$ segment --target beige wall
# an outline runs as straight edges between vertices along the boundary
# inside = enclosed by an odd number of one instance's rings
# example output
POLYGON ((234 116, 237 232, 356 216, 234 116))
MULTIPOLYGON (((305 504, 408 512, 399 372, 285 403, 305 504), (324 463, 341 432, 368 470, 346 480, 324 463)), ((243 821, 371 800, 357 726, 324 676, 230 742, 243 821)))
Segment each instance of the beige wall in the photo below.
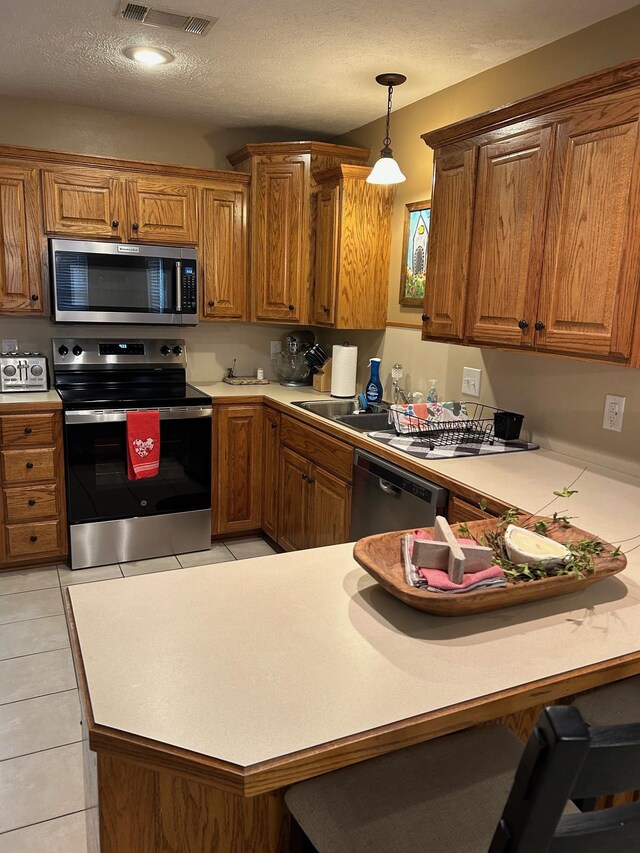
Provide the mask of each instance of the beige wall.
MULTIPOLYGON (((353 342, 361 344, 361 379, 366 371, 366 356, 376 353, 383 357, 383 372, 389 388, 391 367, 396 360, 403 364, 414 389, 424 389, 428 378, 438 378, 443 394, 450 399, 460 395, 463 365, 483 368, 482 400, 526 413, 526 424, 542 444, 640 475, 640 370, 603 366, 566 359, 421 342, 419 330, 388 328, 384 337, 351 335, 353 342), (628 398, 622 434, 601 430, 605 393, 623 394, 628 398)), ((398 303, 404 209, 406 203, 431 197, 432 152, 419 137, 422 133, 639 55, 640 5, 632 9, 467 80, 393 113, 391 128, 392 148, 407 180, 396 188, 389 294, 389 321, 419 324, 421 309, 401 308, 398 303)), ((383 118, 341 136, 338 141, 367 146, 377 153, 384 135, 383 118)))

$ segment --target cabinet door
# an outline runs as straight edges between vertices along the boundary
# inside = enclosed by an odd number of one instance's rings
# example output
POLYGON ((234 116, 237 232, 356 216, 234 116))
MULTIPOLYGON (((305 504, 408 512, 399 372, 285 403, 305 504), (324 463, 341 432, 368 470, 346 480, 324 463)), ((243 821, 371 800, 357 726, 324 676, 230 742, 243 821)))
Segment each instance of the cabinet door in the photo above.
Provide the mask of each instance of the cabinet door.
POLYGON ((122 179, 104 170, 78 167, 71 169, 63 168, 42 172, 42 186, 45 232, 77 237, 122 239, 124 233, 122 187, 122 179))
POLYGON ((476 182, 477 148, 471 148, 464 152, 436 154, 434 173, 434 182, 427 261, 423 327, 423 339, 463 340, 469 271, 469 263, 473 217, 473 202, 476 182))
POLYGON ((638 130, 640 101, 637 97, 623 103, 602 99, 588 112, 584 112, 559 125, 545 258, 538 317, 540 329, 537 343, 541 348, 565 352, 625 359, 630 355, 640 271, 640 151, 638 130))
POLYGON ((197 244, 197 190, 179 179, 146 177, 139 177, 128 181, 128 239, 145 242, 197 244))
POLYGON ((36 171, 8 166, 0 166, 0 312, 36 314, 42 312, 39 224, 38 219, 38 187, 36 171))
POLYGON ((248 251, 246 222, 247 190, 244 186, 234 189, 205 188, 202 193, 200 220, 201 239, 200 243, 203 290, 201 313, 202 318, 247 320, 247 255, 248 251))
POLYGON ((467 320, 467 333, 472 342, 493 343, 514 346, 529 346, 533 343, 535 318, 542 264, 546 216, 552 158, 552 126, 502 139, 480 148, 470 275, 470 299, 467 320))
POLYGON ((301 157, 293 162, 260 157, 254 165, 254 176, 252 206, 252 285, 254 293, 254 316, 256 320, 304 322, 307 313, 309 277, 309 234, 308 161, 301 157))
POLYGON ((309 480, 311 465, 307 460, 285 447, 282 447, 280 457, 279 500, 279 532, 278 543, 287 550, 300 550, 310 546, 310 535, 308 517, 308 511, 310 496, 309 480))
POLYGON ((262 528, 274 541, 278 541, 278 507, 280 460, 280 413, 267 407, 264 411, 263 504, 262 528))
POLYGON ((216 450, 213 461, 214 503, 214 533, 228 533, 261 528, 262 463, 263 453, 262 430, 262 405, 219 406, 214 413, 214 446, 216 450))
POLYGON ((340 185, 322 187, 317 197, 316 242, 314 291, 312 307, 312 323, 319 325, 333 325, 335 321, 335 309, 338 265, 340 223, 340 185))
POLYGON ((449 500, 447 514, 447 519, 450 524, 462 523, 470 521, 483 520, 489 519, 495 517, 492 513, 481 509, 454 495, 450 495, 449 500))
POLYGON ((351 515, 351 486, 320 468, 313 466, 311 470, 311 476, 308 482, 312 492, 310 514, 311 547, 319 547, 350 542, 351 515))

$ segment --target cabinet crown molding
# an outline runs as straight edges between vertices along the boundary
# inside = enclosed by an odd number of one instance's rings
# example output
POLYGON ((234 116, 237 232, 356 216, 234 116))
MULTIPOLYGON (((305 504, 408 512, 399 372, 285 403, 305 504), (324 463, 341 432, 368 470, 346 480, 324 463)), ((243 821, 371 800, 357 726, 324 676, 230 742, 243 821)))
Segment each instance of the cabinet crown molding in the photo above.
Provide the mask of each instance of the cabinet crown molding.
POLYGON ((599 71, 554 87, 505 105, 422 134, 421 137, 427 145, 434 149, 465 140, 478 134, 495 130, 518 121, 525 120, 561 108, 579 104, 590 99, 634 87, 640 85, 640 57, 599 71))
POLYGON ((280 155, 295 154, 326 155, 353 160, 359 160, 363 163, 367 163, 370 156, 370 149, 315 141, 295 141, 293 142, 256 143, 248 144, 229 154, 227 158, 231 165, 235 168, 241 163, 253 156, 280 155))
POLYGON ((314 181, 318 184, 324 183, 345 178, 364 180, 368 177, 372 170, 371 166, 362 166, 345 164, 341 164, 321 171, 314 174, 314 181))

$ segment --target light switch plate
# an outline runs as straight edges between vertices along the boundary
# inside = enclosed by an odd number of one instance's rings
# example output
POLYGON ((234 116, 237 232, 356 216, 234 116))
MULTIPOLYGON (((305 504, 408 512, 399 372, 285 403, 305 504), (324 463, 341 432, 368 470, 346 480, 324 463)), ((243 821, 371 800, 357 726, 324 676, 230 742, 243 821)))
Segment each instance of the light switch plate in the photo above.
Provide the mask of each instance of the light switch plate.
POLYGON ((463 395, 479 397, 480 395, 482 376, 482 370, 473 368, 463 367, 462 393, 463 395))
POLYGON ((624 396, 606 395, 603 422, 603 429, 611 430, 621 432, 622 428, 623 418, 626 399, 624 396))
POLYGON ((282 342, 279 340, 275 341, 270 341, 270 349, 271 359, 275 359, 282 350, 282 342))
POLYGON ((18 339, 2 339, 2 352, 18 352, 18 339))

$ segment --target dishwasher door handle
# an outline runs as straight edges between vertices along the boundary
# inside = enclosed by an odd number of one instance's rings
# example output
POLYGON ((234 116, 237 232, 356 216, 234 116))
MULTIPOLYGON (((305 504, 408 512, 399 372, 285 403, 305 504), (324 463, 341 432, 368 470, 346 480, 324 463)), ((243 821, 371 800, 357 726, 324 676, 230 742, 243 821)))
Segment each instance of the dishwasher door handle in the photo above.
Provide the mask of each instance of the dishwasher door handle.
POLYGON ((400 497, 401 489, 393 485, 380 477, 379 482, 379 487, 384 493, 396 497, 400 497))

